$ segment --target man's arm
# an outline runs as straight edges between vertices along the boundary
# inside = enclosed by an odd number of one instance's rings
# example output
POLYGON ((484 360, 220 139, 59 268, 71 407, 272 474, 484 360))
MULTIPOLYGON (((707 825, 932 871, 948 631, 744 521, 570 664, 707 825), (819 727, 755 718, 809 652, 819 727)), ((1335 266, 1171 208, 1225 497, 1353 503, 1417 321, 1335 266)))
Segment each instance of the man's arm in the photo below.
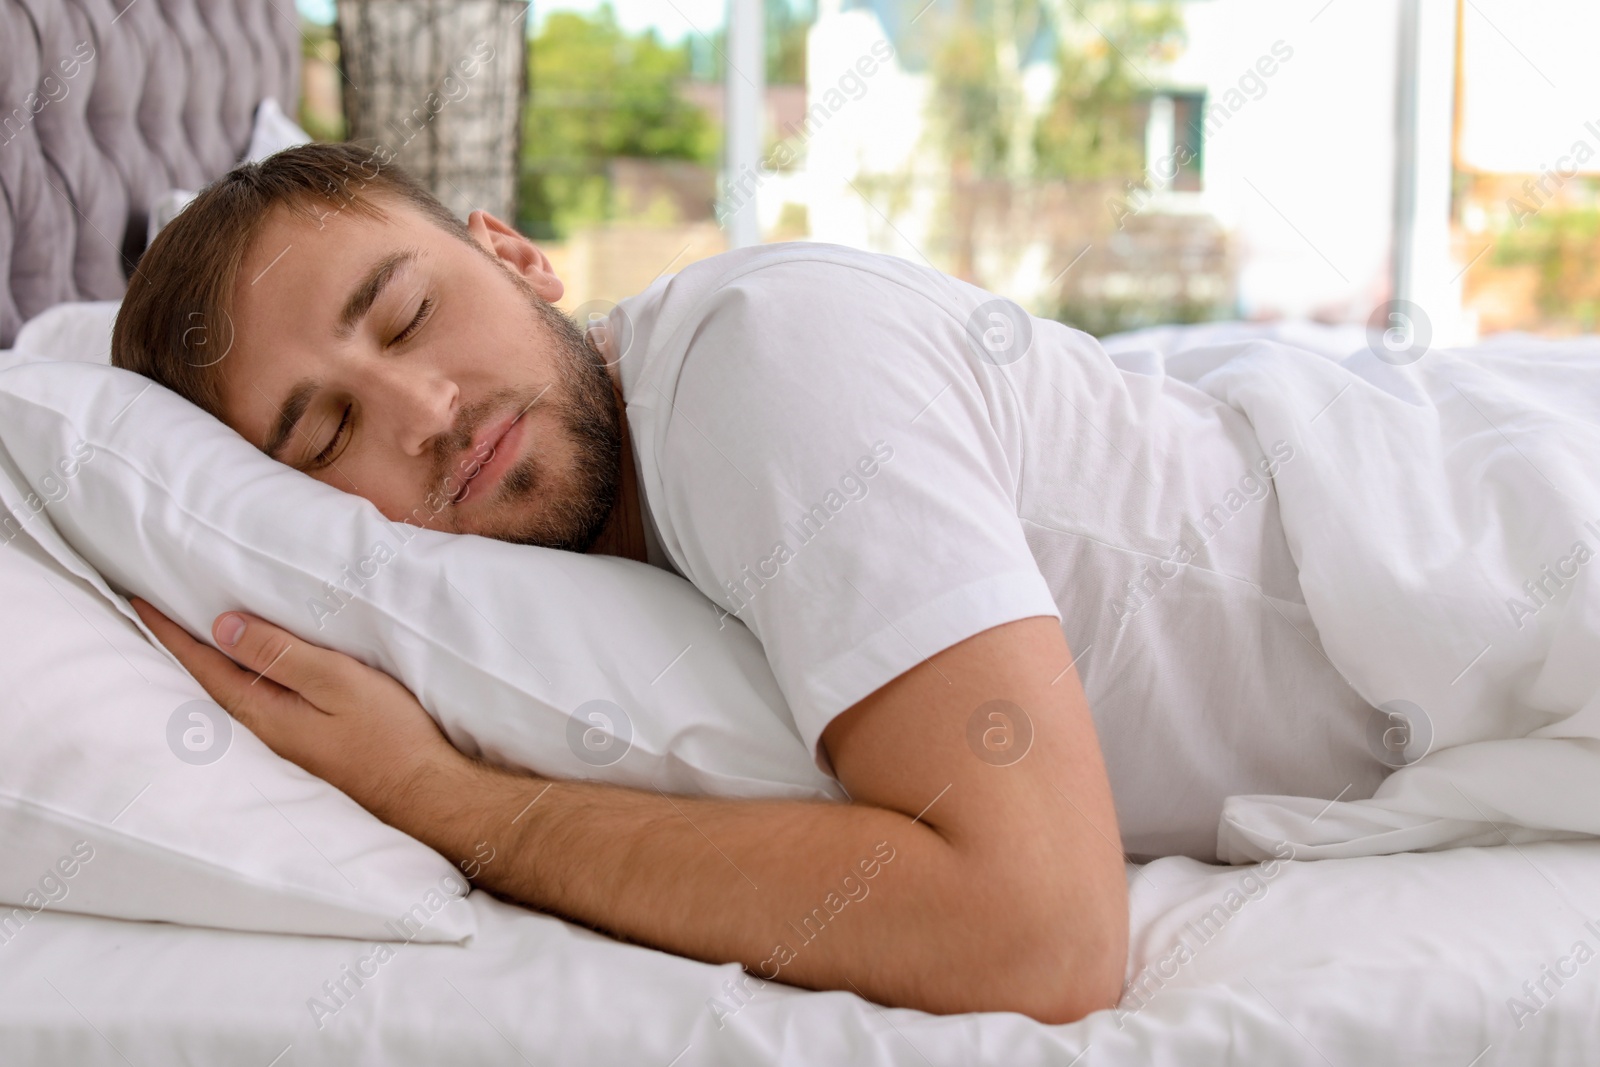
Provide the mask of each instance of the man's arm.
POLYGON ((710 962, 738 962, 762 978, 820 989, 849 989, 877 1002, 938 1012, 1010 1010, 1061 1023, 1116 1004, 1128 952, 1126 881, 1110 790, 1089 711, 1058 624, 1046 616, 996 627, 929 658, 835 719, 822 738, 852 804, 692 798, 584 782, 553 781, 493 768, 456 752, 401 685, 381 673, 252 618, 228 661, 140 602, 141 615, 218 702, 275 750, 338 787, 386 821, 465 865, 482 888, 621 937, 710 962), (1032 744, 1020 759, 991 743, 1022 738, 1031 724, 1032 744), (248 684, 262 668, 273 687, 248 684))

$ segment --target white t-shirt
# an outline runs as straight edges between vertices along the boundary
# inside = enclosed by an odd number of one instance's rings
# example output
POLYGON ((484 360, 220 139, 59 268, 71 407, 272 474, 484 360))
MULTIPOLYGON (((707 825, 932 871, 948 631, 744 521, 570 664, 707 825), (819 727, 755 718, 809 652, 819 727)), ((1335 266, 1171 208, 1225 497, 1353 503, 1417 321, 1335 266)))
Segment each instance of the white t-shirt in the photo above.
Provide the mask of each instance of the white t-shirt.
POLYGON ((1057 616, 1081 675, 1107 762, 1126 849, 1135 856, 1181 853, 1212 859, 1222 799, 1238 792, 1368 798, 1388 771, 1363 740, 1371 711, 1321 654, 1266 475, 1294 459, 1289 445, 1263 456, 1243 415, 1179 380, 1119 368, 1089 335, 1034 317, 982 290, 904 260, 823 244, 787 244, 744 249, 695 264, 623 303, 611 319, 612 342, 628 346, 618 362, 651 537, 670 565, 759 636, 802 735, 826 768, 818 742, 829 720, 937 652, 1006 621, 1057 616))

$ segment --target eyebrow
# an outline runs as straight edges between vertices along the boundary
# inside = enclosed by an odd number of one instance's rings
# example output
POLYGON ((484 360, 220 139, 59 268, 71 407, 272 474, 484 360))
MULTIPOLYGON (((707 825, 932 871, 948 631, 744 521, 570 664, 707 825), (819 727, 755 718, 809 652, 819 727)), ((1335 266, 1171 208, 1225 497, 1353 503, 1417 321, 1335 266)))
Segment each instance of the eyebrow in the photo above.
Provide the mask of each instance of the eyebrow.
POLYGON ((342 309, 334 333, 337 340, 348 340, 391 280, 401 269, 415 262, 419 253, 413 248, 392 253, 374 265, 359 285, 352 291, 342 309))

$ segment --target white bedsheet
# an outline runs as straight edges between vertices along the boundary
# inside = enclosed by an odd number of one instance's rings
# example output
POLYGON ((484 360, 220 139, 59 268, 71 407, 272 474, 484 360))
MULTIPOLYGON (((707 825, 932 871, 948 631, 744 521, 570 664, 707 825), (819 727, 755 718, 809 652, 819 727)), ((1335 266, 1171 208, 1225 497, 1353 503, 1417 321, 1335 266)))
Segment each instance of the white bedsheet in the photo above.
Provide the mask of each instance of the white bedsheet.
POLYGON ((227 932, 44 913, 0 950, 0 1061, 12 1067, 217 1065, 253 1067, 570 1064, 713 1065, 793 1064, 1023 1065, 1310 1065, 1344 1067, 1474 1067, 1594 1064, 1600 1056, 1594 1009, 1600 987, 1600 842, 1567 842, 1280 864, 1265 882, 1258 867, 1210 867, 1180 856, 1132 869, 1132 991, 1120 1006, 1069 1026, 1046 1027, 1011 1013, 942 1017, 876 1007, 848 993, 810 993, 770 984, 719 1026, 710 1000, 738 1007, 723 985, 741 973, 619 943, 473 892, 480 934, 470 946, 405 945, 318 1030, 306 1001, 374 946, 346 940, 227 932), (1529 1000, 1522 984, 1542 980, 1552 996, 1529 1000), (1572 972, 1559 987, 1542 968, 1572 972), (1204 938, 1192 924, 1212 913, 1204 938), (1513 1014, 1511 997, 1522 997, 1528 1010, 1513 1014))

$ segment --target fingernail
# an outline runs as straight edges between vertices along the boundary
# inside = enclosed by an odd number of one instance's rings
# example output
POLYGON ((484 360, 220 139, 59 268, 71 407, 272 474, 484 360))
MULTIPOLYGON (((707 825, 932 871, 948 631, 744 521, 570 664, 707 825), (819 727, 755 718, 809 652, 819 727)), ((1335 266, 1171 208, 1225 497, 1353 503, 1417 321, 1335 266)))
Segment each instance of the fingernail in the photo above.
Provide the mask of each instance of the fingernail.
POLYGON ((244 618, 236 613, 227 613, 218 620, 215 631, 217 638, 223 645, 234 646, 245 631, 246 625, 244 618))

